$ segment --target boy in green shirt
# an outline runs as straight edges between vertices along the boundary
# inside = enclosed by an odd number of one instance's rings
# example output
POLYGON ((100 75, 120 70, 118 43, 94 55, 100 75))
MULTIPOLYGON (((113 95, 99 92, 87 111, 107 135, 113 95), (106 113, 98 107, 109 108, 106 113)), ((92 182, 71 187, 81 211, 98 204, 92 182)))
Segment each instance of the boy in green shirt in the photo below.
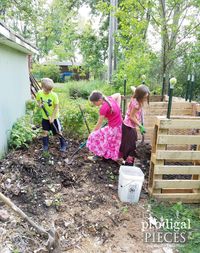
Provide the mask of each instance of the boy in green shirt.
MULTIPOLYGON (((57 94, 52 91, 52 90, 54 86, 53 80, 48 78, 44 78, 41 80, 41 84, 42 90, 39 90, 37 94, 36 95, 36 99, 40 106, 44 106, 44 107, 47 112, 48 116, 46 114, 44 110, 42 110, 42 115, 43 141, 43 150, 46 151, 48 150, 49 140, 48 133, 51 129, 54 135, 57 133, 55 128, 54 128, 52 124, 54 124, 55 125, 57 129, 59 134, 63 134, 61 132, 61 125, 59 119, 58 120, 59 114, 59 102, 57 94)), ((60 140, 60 151, 65 152, 68 145, 66 143, 63 138, 59 138, 60 140)))

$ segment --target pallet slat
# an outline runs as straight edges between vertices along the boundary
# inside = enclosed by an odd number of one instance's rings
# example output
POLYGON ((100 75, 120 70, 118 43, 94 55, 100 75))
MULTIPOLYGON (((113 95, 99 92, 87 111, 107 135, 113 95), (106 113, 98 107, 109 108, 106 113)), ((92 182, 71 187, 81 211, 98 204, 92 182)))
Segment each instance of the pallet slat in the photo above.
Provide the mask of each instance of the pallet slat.
POLYGON ((156 165, 154 169, 154 173, 157 174, 161 174, 170 175, 174 174, 181 175, 191 175, 200 174, 200 166, 191 166, 193 165, 184 166, 180 165, 180 166, 169 165, 159 166, 161 165, 156 165))
POLYGON ((163 150, 165 151, 158 150, 156 153, 156 159, 161 160, 161 159, 172 160, 190 160, 188 161, 195 160, 200 160, 200 151, 188 151, 172 150, 163 150))
POLYGON ((156 199, 164 201, 176 202, 181 201, 184 203, 199 203, 200 201, 200 193, 164 193, 156 194, 158 193, 153 193, 153 195, 156 199))
POLYGON ((196 135, 159 135, 158 138, 158 144, 172 144, 176 145, 181 144, 200 144, 200 135, 198 136, 199 135, 194 136, 196 135))
POLYGON ((165 129, 200 129, 200 121, 198 117, 195 118, 191 120, 189 118, 188 120, 184 119, 180 120, 181 119, 171 119, 161 120, 160 123, 160 128, 165 129))
POLYGON ((199 189, 200 187, 200 180, 154 180, 154 188, 157 189, 167 188, 182 189, 199 189))

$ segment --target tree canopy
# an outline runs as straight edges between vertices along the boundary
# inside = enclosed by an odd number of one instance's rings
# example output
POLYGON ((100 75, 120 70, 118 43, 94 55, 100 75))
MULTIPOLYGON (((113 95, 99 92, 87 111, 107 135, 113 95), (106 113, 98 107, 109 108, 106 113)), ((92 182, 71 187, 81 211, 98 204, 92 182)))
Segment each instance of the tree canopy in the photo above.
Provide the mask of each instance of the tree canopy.
MULTIPOLYGON (((173 75, 178 78, 179 91, 179 95, 184 94, 188 74, 194 74, 196 82, 195 88, 198 93, 200 90, 199 83, 200 13, 199 15, 200 3, 198 0, 119 0, 117 9, 112 11, 118 20, 118 28, 116 33, 114 34, 116 43, 115 48, 115 52, 117 59, 117 69, 113 76, 113 79, 117 85, 121 84, 126 75, 130 84, 138 84, 142 81, 141 77, 144 73, 147 77, 146 81, 152 89, 159 91, 161 87, 165 75, 165 94, 167 91, 169 77, 173 75)), ((78 0, 74 1, 70 0, 53 0, 49 2, 42 0, 26 0, 22 1, 14 0, 2 0, 0 3, 0 18, 11 28, 33 43, 39 48, 40 54, 37 60, 44 59, 48 60, 57 58, 60 62, 70 60, 75 63, 78 54, 82 56, 84 67, 90 71, 96 79, 100 77, 100 72, 105 71, 105 66, 108 56, 108 48, 109 16, 110 12, 113 8, 108 0, 78 0), (90 7, 93 21, 84 21, 79 14, 79 8, 86 5, 90 7), (93 22, 98 17, 99 23, 98 27, 95 27, 93 22)))

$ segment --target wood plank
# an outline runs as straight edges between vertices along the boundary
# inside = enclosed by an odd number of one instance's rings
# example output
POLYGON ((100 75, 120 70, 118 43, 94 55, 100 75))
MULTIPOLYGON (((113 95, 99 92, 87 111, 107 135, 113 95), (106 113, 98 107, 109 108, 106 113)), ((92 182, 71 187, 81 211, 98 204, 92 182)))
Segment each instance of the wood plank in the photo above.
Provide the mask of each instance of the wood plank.
MULTIPOLYGON (((151 161, 154 165, 156 162, 156 155, 157 154, 153 153, 151 155, 151 161)), ((158 174, 158 173, 157 172, 157 174, 158 174)))
POLYGON ((165 159, 168 160, 190 160, 188 161, 199 160, 200 158, 200 151, 186 151, 170 150, 158 150, 156 153, 156 158, 159 160, 165 159))
MULTIPOLYGON (((167 109, 163 111, 164 110, 152 110, 154 109, 147 111, 146 109, 146 114, 147 112, 148 116, 166 116, 167 114, 167 109)), ((171 113, 172 116, 181 115, 186 116, 190 116, 192 115, 192 111, 191 109, 189 110, 172 110, 171 113)))
MULTIPOLYGON (((160 134, 167 135, 168 133, 168 129, 159 129, 159 127, 155 136, 156 140, 156 144, 157 143, 157 139, 160 134)), ((162 179, 163 175, 154 174, 153 179, 153 187, 154 191, 158 192, 162 191, 161 190, 157 188, 157 190, 154 189, 154 183, 156 179, 162 179)), ((167 148, 166 144, 157 144, 156 147, 157 145, 156 149, 165 150, 166 150, 166 146, 167 148)), ((164 165, 164 160, 156 160, 155 164, 160 165, 164 165)), ((156 127, 157 129, 157 126, 156 127)))
POLYGON ((176 144, 174 145, 183 144, 200 144, 200 135, 159 135, 158 138, 158 144, 176 144))
POLYGON ((158 179, 154 180, 154 187, 155 189, 170 188, 179 189, 183 188, 188 189, 199 189, 200 187, 200 180, 156 180, 158 179))
POLYGON ((153 193, 152 196, 159 200, 165 201, 176 202, 180 201, 184 203, 200 203, 200 193, 169 193, 160 193, 162 194, 157 193, 153 193))
MULTIPOLYGON (((159 102, 150 101, 149 105, 145 104, 144 108, 148 107, 155 108, 167 108, 168 106, 168 102, 161 102, 157 101, 159 102)), ((172 104, 172 108, 192 108, 193 106, 193 104, 189 102, 175 102, 172 104)))
POLYGON ((163 190, 162 188, 162 193, 177 193, 175 194, 180 193, 193 193, 194 192, 193 189, 180 189, 182 188, 178 189, 173 189, 167 188, 169 189, 164 188, 163 190))
POLYGON ((160 128, 165 129, 200 129, 200 119, 197 117, 196 117, 191 120, 192 119, 162 119, 160 122, 160 128))
POLYGON ((189 165, 185 166, 181 166, 167 165, 162 166, 160 165, 155 165, 154 172, 156 174, 162 174, 169 175, 174 174, 181 175, 185 175, 200 174, 200 166, 189 165))

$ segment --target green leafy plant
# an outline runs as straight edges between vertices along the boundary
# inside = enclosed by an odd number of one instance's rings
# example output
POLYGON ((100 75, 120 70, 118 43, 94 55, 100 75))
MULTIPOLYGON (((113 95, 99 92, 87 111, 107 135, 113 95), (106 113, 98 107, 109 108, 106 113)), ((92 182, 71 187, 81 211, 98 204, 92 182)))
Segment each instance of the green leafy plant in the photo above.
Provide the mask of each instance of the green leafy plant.
POLYGON ((30 119, 31 119, 30 115, 27 115, 23 117, 17 120, 17 121, 13 126, 11 130, 8 145, 10 149, 16 149, 24 147, 28 147, 32 140, 36 137, 38 132, 39 132, 39 129, 34 130, 31 125, 30 123, 30 119))
POLYGON ((121 209, 122 213, 127 213, 129 211, 129 207, 127 206, 123 206, 121 209))
POLYGON ((17 249, 15 249, 11 252, 14 253, 19 253, 21 252, 17 249))
POLYGON ((40 126, 41 124, 42 115, 42 111, 40 107, 38 106, 36 101, 34 100, 28 100, 26 103, 26 114, 30 115, 31 117, 31 122, 33 125, 40 126))
POLYGON ((200 211, 199 206, 182 204, 181 202, 178 202, 174 204, 163 203, 159 203, 154 200, 151 200, 151 209, 154 217, 158 218, 159 220, 162 216, 165 221, 165 219, 172 220, 174 223, 175 221, 184 222, 190 220, 191 228, 190 230, 185 229, 187 230, 184 231, 188 233, 188 240, 182 245, 178 245, 179 252, 182 253, 196 253, 200 252, 200 221, 199 216, 200 218, 200 211))

